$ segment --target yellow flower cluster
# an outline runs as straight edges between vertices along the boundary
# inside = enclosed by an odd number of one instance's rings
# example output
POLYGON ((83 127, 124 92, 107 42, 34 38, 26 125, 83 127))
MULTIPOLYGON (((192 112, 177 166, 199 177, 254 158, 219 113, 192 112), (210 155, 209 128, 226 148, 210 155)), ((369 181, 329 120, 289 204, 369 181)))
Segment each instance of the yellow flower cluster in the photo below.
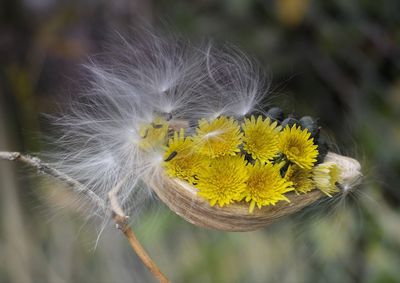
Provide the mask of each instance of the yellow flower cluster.
MULTIPOLYGON (((165 144, 164 161, 163 165, 167 174, 172 177, 187 181, 198 189, 198 195, 209 201, 212 207, 217 204, 221 207, 236 202, 244 201, 249 203, 249 213, 253 212, 256 205, 260 210, 263 206, 274 205, 280 201, 290 201, 285 194, 289 192, 308 193, 316 187, 328 195, 337 191, 336 182, 340 182, 340 171, 336 165, 323 163, 315 166, 319 152, 309 131, 297 125, 282 127, 276 122, 262 116, 246 118, 242 123, 231 117, 221 116, 213 120, 202 119, 198 123, 198 127, 193 135, 186 135, 183 129, 175 132, 165 144)), ((166 121, 158 120, 143 128, 144 133, 142 147, 145 149, 157 145, 168 136, 168 127, 165 127, 166 121)))

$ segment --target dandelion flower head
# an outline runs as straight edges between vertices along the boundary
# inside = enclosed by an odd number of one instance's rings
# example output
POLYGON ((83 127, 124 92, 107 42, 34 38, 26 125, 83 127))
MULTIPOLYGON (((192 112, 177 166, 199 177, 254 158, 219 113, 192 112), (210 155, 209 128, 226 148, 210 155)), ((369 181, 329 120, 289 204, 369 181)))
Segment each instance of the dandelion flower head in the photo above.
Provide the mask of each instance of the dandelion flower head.
POLYGON ((279 147, 281 152, 292 162, 296 164, 301 168, 306 169, 311 169, 317 160, 318 152, 318 146, 314 144, 314 140, 311 138, 311 134, 307 129, 302 130, 300 126, 294 125, 292 127, 286 126, 283 130, 280 136, 279 147))
POLYGON ((250 119, 246 119, 242 126, 244 135, 243 140, 243 147, 253 158, 258 160, 262 162, 266 162, 276 156, 279 151, 279 136, 281 128, 276 121, 272 122, 268 116, 265 120, 260 114, 257 119, 252 115, 250 119))
POLYGON ((193 145, 193 141, 189 138, 185 137, 184 130, 182 128, 179 132, 175 132, 173 137, 169 140, 167 149, 164 154, 164 159, 165 161, 164 166, 167 174, 187 181, 192 184, 196 182, 195 177, 201 168, 205 167, 209 162, 206 156, 204 156, 197 153, 193 145))
POLYGON ((240 151, 239 146, 241 143, 241 137, 242 135, 238 122, 232 118, 224 116, 221 116, 212 121, 208 121, 205 119, 200 120, 199 123, 196 134, 193 138, 193 140, 199 152, 203 154, 214 158, 227 155, 234 155, 240 151))
POLYGON ((293 190, 292 183, 283 178, 280 173, 279 166, 273 165, 270 163, 263 165, 258 162, 255 164, 248 167, 249 173, 249 178, 247 182, 246 190, 243 196, 246 202, 250 202, 249 212, 252 213, 256 204, 258 208, 268 205, 275 205, 277 202, 282 200, 289 201, 284 194, 293 190))
POLYGON ((313 183, 312 176, 312 170, 307 169, 303 169, 294 164, 290 165, 286 172, 285 177, 287 180, 292 182, 295 189, 296 193, 307 193, 315 188, 314 181, 313 183))
POLYGON ((313 179, 316 187, 328 196, 332 196, 332 194, 338 192, 338 188, 337 188, 336 184, 341 181, 341 172, 339 168, 335 163, 331 162, 325 162, 317 165, 313 170, 313 179))
POLYGON ((140 136, 141 138, 139 144, 140 148, 144 150, 148 150, 159 147, 165 144, 167 138, 168 128, 168 124, 166 120, 160 117, 156 117, 150 124, 145 124, 140 127, 140 136))
POLYGON ((235 201, 240 200, 246 188, 246 182, 248 178, 248 173, 246 169, 246 161, 241 157, 235 156, 231 157, 229 156, 212 160, 209 167, 199 172, 197 186, 199 192, 198 194, 209 201, 211 206, 217 204, 222 207, 235 201))

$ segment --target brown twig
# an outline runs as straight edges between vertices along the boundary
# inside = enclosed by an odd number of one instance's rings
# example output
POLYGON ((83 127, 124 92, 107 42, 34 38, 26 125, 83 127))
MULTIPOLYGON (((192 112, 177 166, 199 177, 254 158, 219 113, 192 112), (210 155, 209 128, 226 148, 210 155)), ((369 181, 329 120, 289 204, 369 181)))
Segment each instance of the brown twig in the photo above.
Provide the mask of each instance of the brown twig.
POLYGON ((106 209, 105 202, 100 198, 92 191, 88 190, 85 186, 76 180, 43 162, 39 158, 27 155, 23 155, 18 152, 6 152, 0 151, 0 159, 12 161, 18 161, 24 164, 36 169, 40 173, 49 175, 63 182, 73 189, 74 191, 87 197, 99 207, 104 210, 106 209))
POLYGON ((129 225, 127 216, 119 215, 114 213, 113 219, 116 224, 118 229, 123 233, 128 240, 132 248, 143 263, 154 276, 161 283, 168 283, 170 282, 161 271, 155 263, 150 257, 145 250, 136 237, 132 229, 129 225))
POLYGON ((116 224, 117 228, 125 235, 129 242, 132 248, 136 253, 143 263, 156 278, 162 283, 168 283, 169 281, 150 257, 139 242, 134 233, 128 222, 129 217, 124 213, 123 209, 120 204, 117 197, 118 193, 123 185, 126 181, 130 175, 128 175, 121 179, 121 180, 108 194, 113 215, 113 219, 116 224))
MULTIPOLYGON (((113 215, 113 219, 118 229, 125 235, 134 251, 143 263, 160 283, 168 283, 169 281, 163 274, 155 263, 150 257, 139 242, 128 222, 128 216, 125 215, 117 199, 117 194, 123 184, 127 180, 125 178, 112 189, 109 194, 110 206, 113 215)), ((43 161, 36 157, 22 154, 18 152, 8 152, 0 151, 0 159, 12 161, 17 161, 36 169, 39 173, 43 173, 51 176, 65 183, 76 192, 85 195, 97 205, 106 211, 107 207, 105 201, 98 197, 94 192, 89 190, 81 183, 76 180, 43 162, 43 161)))

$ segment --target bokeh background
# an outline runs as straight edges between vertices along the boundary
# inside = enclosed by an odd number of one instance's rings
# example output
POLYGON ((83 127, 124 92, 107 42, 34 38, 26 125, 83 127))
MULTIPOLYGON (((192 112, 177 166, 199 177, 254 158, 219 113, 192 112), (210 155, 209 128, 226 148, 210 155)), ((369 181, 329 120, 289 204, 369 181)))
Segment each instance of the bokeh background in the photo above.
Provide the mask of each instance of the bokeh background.
MULTIPOLYGON (((345 199, 330 200, 331 204, 255 232, 243 233, 227 233, 201 229, 183 221, 160 204, 150 205, 133 225, 138 237, 157 263, 173 282, 362 282, 381 283, 400 282, 400 21, 400 1, 362 0, 358 1, 336 0, 319 1, 305 0, 236 0, 214 1, 208 0, 176 1, 124 0, 109 1, 101 0, 1 0, 0 6, 0 150, 17 150, 25 152, 41 152, 48 146, 41 141, 41 134, 48 128, 40 113, 55 113, 61 96, 75 91, 74 79, 88 56, 101 51, 106 37, 115 30, 129 33, 129 29, 146 23, 197 40, 210 37, 217 42, 231 42, 259 60, 271 74, 272 84, 271 93, 277 95, 276 102, 289 112, 318 117, 325 131, 335 136, 339 151, 357 158, 363 162, 365 181, 357 192, 345 199)), ((99 224, 87 221, 74 207, 64 205, 71 196, 56 183, 43 177, 36 178, 25 168, 0 160, 0 282, 30 283, 37 282, 156 282, 131 251, 126 241, 112 225, 106 226, 99 239, 99 224)))

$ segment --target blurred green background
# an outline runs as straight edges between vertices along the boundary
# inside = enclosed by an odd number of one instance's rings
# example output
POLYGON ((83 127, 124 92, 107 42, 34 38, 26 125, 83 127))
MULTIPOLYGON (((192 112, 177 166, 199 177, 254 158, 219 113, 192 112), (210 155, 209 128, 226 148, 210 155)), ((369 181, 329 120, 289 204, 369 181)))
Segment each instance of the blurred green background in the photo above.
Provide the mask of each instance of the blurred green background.
MULTIPOLYGON (((212 1, 86 0, 65 1, 47 0, 1 0, 0 6, 0 150, 17 150, 25 152, 40 152, 47 146, 40 141, 41 134, 48 128, 40 113, 55 113, 61 95, 75 92, 71 83, 88 56, 103 49, 103 41, 114 30, 128 32, 130 28, 149 23, 193 39, 212 38, 217 42, 229 41, 258 59, 270 73, 272 81, 271 94, 277 94, 276 102, 289 112, 318 117, 325 131, 335 136, 339 151, 362 160, 365 177, 364 184, 349 198, 332 200, 331 204, 255 232, 243 233, 228 233, 201 229, 183 221, 160 204, 149 206, 134 224, 138 237, 154 259, 173 282, 369 282, 373 283, 400 282, 400 57, 400 1, 294 0, 259 1, 249 0, 212 1)), ((99 224, 89 222, 73 207, 65 205, 71 196, 56 183, 45 178, 33 178, 29 170, 0 160, 0 282, 156 282, 131 251, 126 241, 112 225, 106 226, 98 240, 99 224)))

